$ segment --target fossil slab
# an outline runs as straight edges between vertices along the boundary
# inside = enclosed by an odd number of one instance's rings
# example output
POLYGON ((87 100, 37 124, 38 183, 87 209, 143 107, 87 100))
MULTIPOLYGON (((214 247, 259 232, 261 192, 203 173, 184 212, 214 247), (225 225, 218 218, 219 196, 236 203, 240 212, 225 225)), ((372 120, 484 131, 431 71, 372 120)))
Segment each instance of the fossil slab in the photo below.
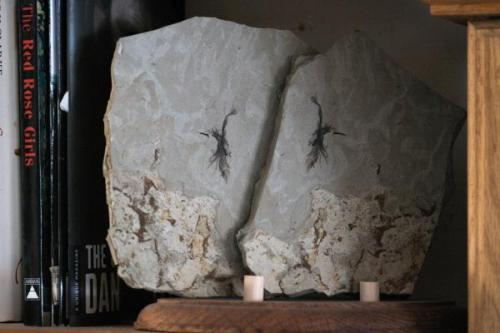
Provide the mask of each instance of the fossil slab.
POLYGON ((378 280, 383 293, 411 293, 440 214, 446 186, 446 178, 452 143, 464 117, 464 111, 446 101, 397 65, 361 33, 355 33, 350 37, 339 41, 326 54, 302 57, 296 60, 282 99, 274 147, 263 178, 258 184, 252 216, 249 223, 238 235, 244 262, 248 269, 265 277, 266 288, 270 293, 295 295, 313 291, 330 295, 343 292, 356 292, 359 280, 378 280))
POLYGON ((281 93, 293 56, 310 53, 310 49, 290 32, 271 29, 259 29, 211 18, 194 18, 158 30, 121 39, 117 44, 112 67, 113 89, 105 118, 107 146, 104 167, 110 216, 108 239, 119 274, 129 286, 193 297, 222 296, 233 294, 241 275, 242 264, 234 235, 248 218, 254 184, 266 156, 281 93))

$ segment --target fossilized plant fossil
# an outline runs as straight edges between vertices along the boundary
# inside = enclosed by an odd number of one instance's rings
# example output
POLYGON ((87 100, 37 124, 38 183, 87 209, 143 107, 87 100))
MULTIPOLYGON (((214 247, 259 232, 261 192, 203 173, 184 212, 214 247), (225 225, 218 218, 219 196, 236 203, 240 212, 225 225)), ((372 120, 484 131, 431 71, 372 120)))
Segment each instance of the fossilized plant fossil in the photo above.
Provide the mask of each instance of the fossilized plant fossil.
POLYGON ((227 182, 229 176, 230 170, 228 159, 231 155, 228 142, 226 138, 226 129, 228 122, 228 118, 233 115, 236 115, 237 113, 236 109, 232 109, 230 113, 225 116, 220 130, 215 128, 208 131, 208 133, 201 132, 199 133, 208 137, 211 136, 216 139, 217 143, 216 149, 212 155, 209 160, 210 166, 211 166, 215 163, 223 179, 227 182))
POLYGON ((312 96, 309 100, 317 106, 318 114, 318 121, 317 128, 313 134, 309 142, 311 149, 307 155, 306 160, 307 170, 312 169, 319 160, 320 162, 322 158, 327 159, 328 155, 324 141, 325 136, 329 133, 336 135, 346 135, 343 133, 334 131, 333 127, 328 124, 323 124, 323 112, 321 104, 318 101, 316 96, 312 96))

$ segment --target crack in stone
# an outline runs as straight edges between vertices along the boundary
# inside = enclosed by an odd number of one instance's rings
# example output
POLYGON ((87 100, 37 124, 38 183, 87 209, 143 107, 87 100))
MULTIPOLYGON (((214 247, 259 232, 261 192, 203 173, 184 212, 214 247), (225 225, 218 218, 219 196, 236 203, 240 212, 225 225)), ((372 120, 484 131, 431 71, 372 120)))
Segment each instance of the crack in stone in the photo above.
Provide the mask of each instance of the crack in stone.
POLYGON ((375 240, 378 247, 383 247, 382 240, 383 237, 386 231, 393 228, 395 226, 391 225, 384 225, 382 226, 376 226, 374 227, 373 236, 375 240))
POLYGON ((148 194, 151 188, 158 190, 156 186, 152 180, 147 177, 144 177, 143 184, 144 182, 144 196, 148 194))
POLYGON ((433 203, 430 208, 427 209, 420 206, 418 206, 418 208, 420 211, 422 215, 422 216, 427 217, 432 216, 436 210, 436 203, 433 203))
POLYGON ((374 198, 378 203, 381 211, 385 211, 385 194, 383 193, 382 193, 375 195, 374 198))
POLYGON ((129 199, 130 202, 133 202, 134 201, 130 195, 126 192, 125 192, 121 189, 117 187, 113 187, 113 190, 118 192, 122 194, 128 199, 129 199))
POLYGON ((140 243, 149 241, 153 240, 151 238, 147 239, 144 238, 144 234, 147 233, 146 226, 149 222, 149 218, 148 214, 132 204, 129 204, 128 207, 132 209, 137 215, 139 220, 139 230, 133 233, 138 237, 140 243))
POLYGON ((161 266, 162 261, 158 247, 158 243, 157 239, 154 239, 154 253, 156 254, 159 268, 158 274, 158 278, 156 286, 156 288, 160 288, 160 287, 163 283, 163 270, 161 266))
POLYGON ((353 266, 355 269, 359 266, 363 259, 365 255, 365 251, 367 250, 363 249, 362 249, 361 253, 357 261, 353 266))
POLYGON ((312 242, 315 246, 317 252, 317 248, 326 236, 326 232, 322 227, 326 219, 326 211, 323 207, 318 210, 318 216, 315 220, 313 224, 314 234, 314 238, 312 242))
POLYGON ((191 257, 191 259, 194 259, 202 257, 205 258, 207 257, 208 248, 209 244, 209 240, 211 233, 211 229, 208 222, 208 217, 201 214, 198 218, 191 242, 189 245, 191 257))

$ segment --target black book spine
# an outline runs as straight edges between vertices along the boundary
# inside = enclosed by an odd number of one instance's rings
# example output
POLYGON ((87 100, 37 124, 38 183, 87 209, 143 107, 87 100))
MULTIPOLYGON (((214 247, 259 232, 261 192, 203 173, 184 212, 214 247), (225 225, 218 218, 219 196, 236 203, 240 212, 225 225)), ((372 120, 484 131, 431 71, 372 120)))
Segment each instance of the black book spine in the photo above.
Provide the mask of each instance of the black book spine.
MULTIPOLYGON (((183 1, 131 0, 67 0, 67 83, 69 94, 69 107, 67 128, 68 134, 68 169, 67 173, 68 181, 68 314, 70 325, 94 325, 120 321, 124 313, 136 312, 134 307, 141 307, 140 297, 137 292, 126 301, 131 289, 121 286, 116 270, 112 265, 110 252, 105 241, 108 227, 108 218, 105 191, 105 182, 102 171, 102 167, 105 145, 103 118, 111 90, 110 68, 116 41, 121 37, 158 28, 182 19, 184 5, 183 1)), ((143 299, 153 299, 151 294, 143 294, 143 299)), ((134 318, 135 314, 129 314, 127 319, 134 318)))
POLYGON ((23 320, 26 325, 46 326, 50 324, 50 300, 48 275, 50 254, 48 250, 49 230, 48 219, 50 212, 47 200, 48 160, 47 140, 48 138, 46 112, 46 94, 45 73, 46 65, 44 49, 45 45, 46 23, 45 19, 46 9, 43 2, 32 0, 19 0, 18 5, 19 65, 20 123, 21 161, 20 173, 21 177, 22 244, 23 252, 23 320))
POLYGON ((65 185, 65 167, 66 148, 65 115, 59 105, 66 90, 64 64, 65 60, 64 49, 65 36, 64 31, 64 0, 49 0, 49 31, 48 35, 49 49, 49 110, 50 132, 49 138, 50 160, 50 194, 49 198, 50 202, 51 261, 52 321, 53 325, 64 324, 65 313, 64 290, 64 280, 67 257, 67 253, 65 244, 66 238, 66 216, 65 209, 66 203, 65 196, 66 192, 65 185))
POLYGON ((37 25, 36 4, 35 0, 18 1, 19 71, 20 132, 21 154, 20 176, 21 180, 21 208, 22 230, 22 245, 23 259, 22 263, 23 281, 23 320, 26 325, 42 325, 41 294, 41 275, 40 248, 38 244, 40 236, 39 219, 39 206, 38 195, 40 186, 38 176, 38 168, 39 162, 37 140, 38 127, 37 96, 37 64, 36 29, 37 25))
POLYGON ((50 274, 51 256, 50 252, 51 244, 51 228, 50 221, 52 212, 50 205, 50 183, 51 179, 50 168, 50 129, 49 94, 49 79, 48 70, 49 66, 48 41, 48 20, 49 12, 47 0, 37 0, 37 42, 38 72, 37 77, 38 93, 37 97, 38 103, 38 110, 39 138, 38 138, 40 169, 38 174, 40 186, 39 198, 40 204, 40 220, 41 236, 39 241, 39 245, 41 249, 41 281, 42 323, 43 327, 51 325, 51 278, 50 274))
POLYGON ((105 240, 107 225, 106 205, 104 191, 104 180, 102 174, 103 144, 103 117, 109 92, 109 64, 113 48, 109 28, 111 0, 68 0, 67 5, 67 81, 69 94, 68 131, 67 143, 68 209, 68 280, 67 287, 68 321, 69 325, 100 325, 118 322, 120 306, 120 282, 110 260, 110 256, 105 240))

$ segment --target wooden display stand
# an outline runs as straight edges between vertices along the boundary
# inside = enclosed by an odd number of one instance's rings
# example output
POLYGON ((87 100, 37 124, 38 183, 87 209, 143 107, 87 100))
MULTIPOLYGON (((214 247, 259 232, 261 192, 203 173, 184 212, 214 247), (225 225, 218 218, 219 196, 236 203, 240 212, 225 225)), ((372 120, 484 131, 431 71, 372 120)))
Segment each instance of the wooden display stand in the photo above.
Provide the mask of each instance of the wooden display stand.
POLYGON ((146 307, 140 314, 135 324, 135 329, 165 332, 327 332, 337 333, 372 332, 428 332, 465 332, 465 310, 458 309, 451 303, 403 302, 361 302, 347 301, 343 302, 331 301, 280 301, 244 302, 240 300, 176 299, 163 299, 146 307))

